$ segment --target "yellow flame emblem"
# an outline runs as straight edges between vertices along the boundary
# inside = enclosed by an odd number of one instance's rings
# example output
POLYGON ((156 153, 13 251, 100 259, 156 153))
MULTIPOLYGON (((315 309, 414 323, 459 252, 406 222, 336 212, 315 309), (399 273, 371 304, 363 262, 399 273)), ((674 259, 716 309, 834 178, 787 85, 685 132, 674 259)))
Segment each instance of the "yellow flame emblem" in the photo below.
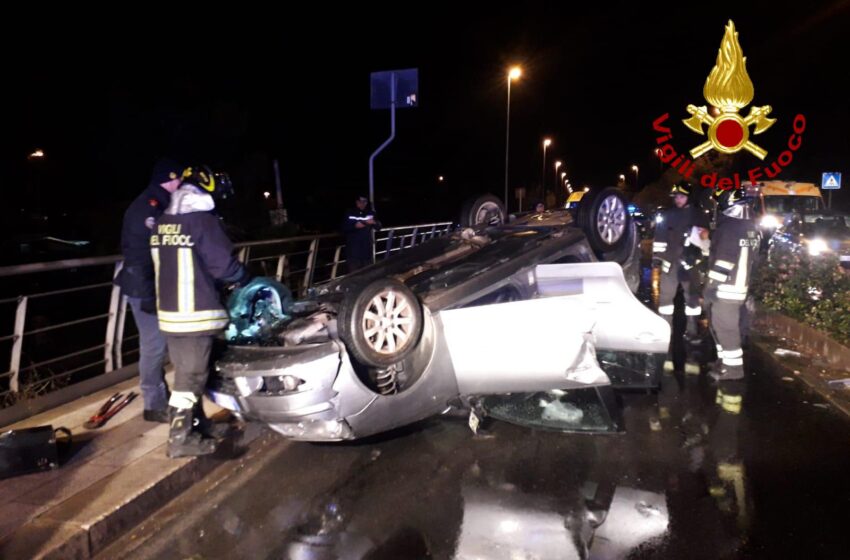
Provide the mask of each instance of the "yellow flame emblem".
POLYGON ((706 81, 703 91, 706 101, 721 112, 716 117, 704 106, 687 105, 687 111, 693 116, 682 121, 688 128, 701 135, 706 134, 702 125, 708 125, 708 140, 689 151, 695 159, 713 148, 722 153, 734 153, 744 149, 761 159, 765 158, 767 151, 753 143, 749 138, 751 125, 755 125, 753 134, 761 134, 777 121, 766 116, 772 111, 772 106, 752 107, 748 116, 743 119, 737 112, 748 105, 754 97, 754 88, 746 69, 746 58, 740 45, 734 23, 730 20, 727 24, 715 64, 706 81))

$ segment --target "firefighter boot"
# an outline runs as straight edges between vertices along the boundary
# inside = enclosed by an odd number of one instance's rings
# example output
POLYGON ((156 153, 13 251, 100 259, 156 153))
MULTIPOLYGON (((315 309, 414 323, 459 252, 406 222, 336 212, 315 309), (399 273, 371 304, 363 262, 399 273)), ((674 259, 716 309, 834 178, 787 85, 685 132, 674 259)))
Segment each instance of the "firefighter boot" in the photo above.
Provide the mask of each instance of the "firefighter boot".
POLYGON ((168 440, 167 457, 176 458, 187 456, 195 456, 211 454, 216 451, 217 443, 215 439, 205 437, 199 430, 198 421, 194 416, 192 408, 182 409, 170 407, 171 419, 170 430, 168 440))
POLYGON ((196 419, 197 429, 205 438, 210 438, 219 439, 224 437, 229 432, 229 425, 225 423, 217 423, 208 418, 205 413, 202 403, 199 401, 193 406, 193 417, 196 419))

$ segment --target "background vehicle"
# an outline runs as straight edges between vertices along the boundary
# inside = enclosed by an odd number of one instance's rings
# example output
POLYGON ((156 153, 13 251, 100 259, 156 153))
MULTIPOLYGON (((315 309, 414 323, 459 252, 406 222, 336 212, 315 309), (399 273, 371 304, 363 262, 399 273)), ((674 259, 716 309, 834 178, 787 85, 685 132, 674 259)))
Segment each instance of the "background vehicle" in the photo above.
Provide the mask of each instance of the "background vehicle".
POLYGON ((767 181, 756 183, 744 182, 743 187, 747 190, 747 194, 755 200, 753 207, 756 213, 758 223, 763 239, 767 240, 784 221, 794 213, 821 211, 825 209, 821 192, 817 185, 810 183, 802 183, 794 181, 767 181))
POLYGON ((843 268, 850 270, 850 216, 835 212, 821 211, 795 213, 787 219, 776 231, 770 241, 769 258, 775 258, 780 251, 788 251, 795 253, 803 252, 813 258, 829 255, 837 256, 843 268))

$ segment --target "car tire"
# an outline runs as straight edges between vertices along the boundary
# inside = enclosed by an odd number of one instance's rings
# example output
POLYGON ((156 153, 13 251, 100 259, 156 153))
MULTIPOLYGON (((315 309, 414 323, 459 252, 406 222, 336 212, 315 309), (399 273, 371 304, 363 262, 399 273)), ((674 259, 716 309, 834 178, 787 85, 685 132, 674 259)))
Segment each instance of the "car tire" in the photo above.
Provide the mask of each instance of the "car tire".
POLYGON ((359 363, 371 367, 388 367, 401 361, 415 349, 421 337, 423 329, 423 316, 422 307, 417 297, 408 287, 398 280, 386 278, 373 281, 361 289, 352 290, 340 308, 337 321, 340 335, 353 359, 359 363))
POLYGON ((628 211, 628 201, 620 190, 612 187, 608 187, 591 191, 584 195, 579 205, 577 216, 577 223, 583 230, 592 249, 598 254, 610 253, 621 249, 630 241, 632 218, 628 211))
POLYGON ((498 226, 507 222, 505 208, 501 200, 497 197, 493 195, 487 194, 469 200, 463 205, 459 221, 461 227, 498 226))
POLYGON ((612 250, 598 253, 599 259, 604 261, 615 262, 625 267, 629 263, 634 260, 640 261, 640 237, 634 224, 630 224, 623 236, 625 240, 620 248, 612 250))
POLYGON ((636 293, 639 287, 640 283, 641 268, 640 263, 641 258, 640 237, 636 227, 633 223, 628 234, 628 239, 620 249, 599 254, 600 260, 608 262, 614 262, 621 265, 626 282, 632 292, 636 293))

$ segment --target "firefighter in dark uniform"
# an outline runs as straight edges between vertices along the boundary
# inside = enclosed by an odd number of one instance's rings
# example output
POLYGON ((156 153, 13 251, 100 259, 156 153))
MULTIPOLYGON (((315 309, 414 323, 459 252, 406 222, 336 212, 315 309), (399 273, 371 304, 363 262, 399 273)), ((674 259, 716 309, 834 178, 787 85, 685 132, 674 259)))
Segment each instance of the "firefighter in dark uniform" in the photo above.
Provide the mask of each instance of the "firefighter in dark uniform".
POLYGON ((356 208, 349 210, 343 223, 342 229, 346 239, 346 262, 348 272, 353 272, 373 263, 373 248, 372 231, 380 229, 381 225, 375 217, 375 213, 369 207, 369 199, 364 196, 358 196, 355 202, 356 208))
POLYGON ((172 193, 179 187, 184 167, 172 160, 165 158, 158 160, 154 167, 148 187, 133 201, 124 214, 121 236, 121 246, 124 259, 122 267, 115 280, 130 306, 139 335, 139 365, 140 385, 144 403, 143 417, 146 421, 159 422, 168 422, 168 407, 169 394, 164 377, 164 364, 167 351, 166 340, 159 328, 157 319, 154 268, 149 247, 149 240, 159 218, 169 204, 172 193))
POLYGON ((172 196, 170 204, 159 220, 150 241, 150 249, 156 271, 158 316, 160 329, 166 336, 170 358, 175 367, 175 382, 169 402, 172 417, 168 442, 168 457, 177 457, 213 453, 216 448, 216 440, 207 433, 201 424, 202 411, 201 400, 206 384, 213 338, 229 324, 228 312, 222 303, 217 285, 244 284, 250 279, 247 271, 233 255, 233 246, 225 233, 220 219, 213 213, 216 199, 225 198, 232 190, 228 176, 221 174, 214 174, 204 167, 186 169, 183 183, 172 196))
POLYGON ((760 239, 751 208, 743 190, 738 189, 722 192, 719 196, 719 212, 711 244, 706 300, 710 307, 710 319, 711 331, 717 347, 719 365, 710 373, 713 378, 720 381, 742 379, 744 375, 740 325, 741 307, 745 304, 754 260, 757 255, 760 239))
MULTIPOLYGON (((691 239, 695 234, 694 229, 699 222, 699 217, 689 202, 691 187, 686 183, 674 184, 669 195, 673 198, 673 206, 661 212, 656 219, 655 236, 653 242, 653 261, 661 266, 658 311, 671 327, 671 338, 673 333, 674 300, 681 285, 686 303, 685 314, 687 318, 687 334, 693 337, 697 336, 697 322, 702 312, 700 303, 699 282, 696 262, 688 256, 694 254, 685 251, 686 246, 692 245, 691 239)), ((673 370, 672 356, 669 355, 664 365, 665 370, 673 370)), ((696 364, 685 364, 698 369, 696 364)))

